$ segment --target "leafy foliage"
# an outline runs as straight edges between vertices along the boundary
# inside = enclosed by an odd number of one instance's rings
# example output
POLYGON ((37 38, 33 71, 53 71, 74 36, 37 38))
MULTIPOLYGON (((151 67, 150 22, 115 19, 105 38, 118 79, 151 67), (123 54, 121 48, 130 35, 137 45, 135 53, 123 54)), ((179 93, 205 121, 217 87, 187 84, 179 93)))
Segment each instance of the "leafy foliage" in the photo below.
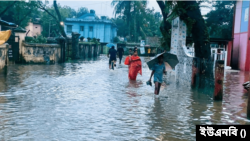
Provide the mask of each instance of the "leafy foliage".
POLYGON ((114 37, 113 42, 116 43, 120 41, 118 37, 114 37))
POLYGON ((155 9, 150 9, 145 7, 148 5, 147 1, 129 1, 123 0, 119 1, 113 0, 112 4, 115 8, 114 12, 116 16, 118 14, 117 18, 112 19, 113 21, 117 26, 118 30, 117 35, 120 36, 125 37, 129 40, 127 41, 132 41, 137 42, 140 37, 142 38, 140 39, 144 39, 148 36, 161 36, 160 30, 159 29, 162 15, 158 12, 158 13, 153 10, 155 9))
MULTIPOLYGON (((23 1, 16 1, 14 5, 11 5, 14 2, 12 1, 1 1, 0 8, 1 9, 0 12, 1 13, 3 9, 7 8, 10 4, 11 6, 8 8, 9 9, 5 11, 1 17, 1 19, 10 22, 12 22, 20 26, 21 27, 25 28, 31 20, 33 20, 38 17, 35 16, 40 14, 40 12, 36 7, 36 1, 31 1, 27 2, 23 1)), ((2 27, 4 30, 8 28, 5 27, 2 27)))
POLYGON ((234 11, 235 1, 215 1, 212 3, 215 10, 210 11, 206 16, 206 24, 208 27, 208 32, 210 36, 210 37, 217 38, 231 38, 232 36, 233 17, 234 11))
POLYGON ((26 42, 31 43, 46 43, 47 41, 47 39, 41 35, 39 35, 35 38, 31 37, 26 37, 25 40, 26 42))
MULTIPOLYGON (((53 17, 46 12, 43 12, 41 15, 42 26, 43 28, 42 35, 48 37, 54 37, 59 36, 60 30, 57 24, 57 20, 56 22, 53 17), (50 35, 49 33, 50 31, 50 35)), ((72 8, 68 6, 62 6, 59 4, 58 3, 58 8, 61 15, 62 21, 63 21, 67 18, 79 17, 83 15, 81 14, 89 13, 88 9, 84 7, 79 8, 77 11, 72 8)), ((46 8, 51 14, 56 15, 56 13, 53 6, 47 6, 46 8)))

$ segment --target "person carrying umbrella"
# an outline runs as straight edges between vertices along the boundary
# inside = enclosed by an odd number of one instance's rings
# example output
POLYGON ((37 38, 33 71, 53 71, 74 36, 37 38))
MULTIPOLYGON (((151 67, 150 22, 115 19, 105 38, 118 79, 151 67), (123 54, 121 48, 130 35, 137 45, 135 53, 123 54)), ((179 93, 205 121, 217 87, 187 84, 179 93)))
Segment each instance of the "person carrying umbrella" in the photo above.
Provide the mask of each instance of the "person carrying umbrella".
POLYGON ((154 74, 155 91, 154 93, 157 95, 159 95, 161 85, 163 81, 163 74, 166 74, 164 60, 164 56, 162 55, 161 54, 158 58, 158 63, 156 64, 151 68, 152 72, 150 77, 149 82, 151 82, 151 79, 154 74))
POLYGON ((140 75, 142 75, 142 65, 141 60, 137 53, 137 48, 135 47, 133 51, 133 55, 131 56, 127 56, 124 63, 125 65, 129 65, 129 72, 128 76, 130 80, 136 80, 136 78, 139 72, 140 75))
POLYGON ((172 70, 179 62, 177 56, 173 54, 167 53, 164 51, 163 53, 159 54, 147 63, 148 66, 151 71, 152 69, 152 72, 149 81, 147 81, 147 85, 151 85, 152 87, 151 79, 154 74, 155 91, 155 95, 159 95, 161 85, 163 81, 163 74, 166 74, 167 69, 168 70, 172 70))

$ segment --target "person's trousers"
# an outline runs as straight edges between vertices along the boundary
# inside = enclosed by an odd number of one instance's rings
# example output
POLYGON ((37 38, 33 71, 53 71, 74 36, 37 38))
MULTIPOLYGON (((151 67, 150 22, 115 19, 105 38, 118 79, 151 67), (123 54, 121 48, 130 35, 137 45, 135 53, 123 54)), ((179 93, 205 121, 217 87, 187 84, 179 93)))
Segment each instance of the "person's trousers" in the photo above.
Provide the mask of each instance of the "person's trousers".
POLYGON ((119 56, 119 62, 121 65, 122 56, 119 56))

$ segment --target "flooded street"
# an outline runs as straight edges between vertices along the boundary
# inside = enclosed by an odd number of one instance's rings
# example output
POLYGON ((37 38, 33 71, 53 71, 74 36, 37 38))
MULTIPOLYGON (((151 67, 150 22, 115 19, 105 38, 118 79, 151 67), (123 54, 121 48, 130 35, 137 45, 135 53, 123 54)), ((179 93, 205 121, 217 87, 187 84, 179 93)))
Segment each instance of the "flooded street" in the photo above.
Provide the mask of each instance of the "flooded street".
POLYGON ((250 120, 246 119, 247 96, 241 84, 249 79, 249 73, 239 72, 227 71, 225 79, 223 102, 214 102, 211 95, 204 93, 200 90, 194 90, 171 83, 161 90, 159 99, 155 99, 153 96, 154 87, 147 86, 145 82, 149 79, 150 73, 145 62, 148 58, 142 58, 143 64, 142 76, 138 75, 136 82, 128 82, 128 67, 122 64, 117 66, 114 71, 108 69, 108 58, 105 56, 101 56, 95 60, 83 61, 53 65, 12 65, 7 67, 7 74, 1 73, 0 78, 0 140, 17 141, 26 140, 45 141, 84 141, 152 141, 156 140, 169 141, 190 141, 195 140, 195 124, 250 124, 250 120))

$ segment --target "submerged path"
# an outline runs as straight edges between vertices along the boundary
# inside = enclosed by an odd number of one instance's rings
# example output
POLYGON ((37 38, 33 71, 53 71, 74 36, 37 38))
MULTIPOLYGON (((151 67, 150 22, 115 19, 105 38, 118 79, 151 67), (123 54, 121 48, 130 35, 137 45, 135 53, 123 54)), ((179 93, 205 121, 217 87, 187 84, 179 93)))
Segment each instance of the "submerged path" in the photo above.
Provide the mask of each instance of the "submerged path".
POLYGON ((225 84, 225 94, 223 98, 223 102, 213 102, 212 97, 210 95, 198 90, 193 91, 188 88, 179 86, 172 84, 168 85, 161 91, 158 99, 153 99, 153 94, 154 88, 145 84, 149 77, 150 73, 144 61, 149 58, 142 58, 143 62, 143 75, 138 77, 136 82, 129 82, 127 74, 128 70, 127 66, 119 64, 113 72, 108 69, 108 58, 105 56, 100 56, 97 60, 87 61, 78 61, 70 63, 51 65, 18 65, 8 66, 6 75, 1 72, 0 79, 0 140, 14 140, 59 141, 79 140, 90 141, 140 141, 169 140, 167 141, 195 140, 195 124, 250 124, 250 120, 246 120, 246 106, 247 98, 241 85, 248 79, 246 75, 238 72, 227 72, 225 84))

